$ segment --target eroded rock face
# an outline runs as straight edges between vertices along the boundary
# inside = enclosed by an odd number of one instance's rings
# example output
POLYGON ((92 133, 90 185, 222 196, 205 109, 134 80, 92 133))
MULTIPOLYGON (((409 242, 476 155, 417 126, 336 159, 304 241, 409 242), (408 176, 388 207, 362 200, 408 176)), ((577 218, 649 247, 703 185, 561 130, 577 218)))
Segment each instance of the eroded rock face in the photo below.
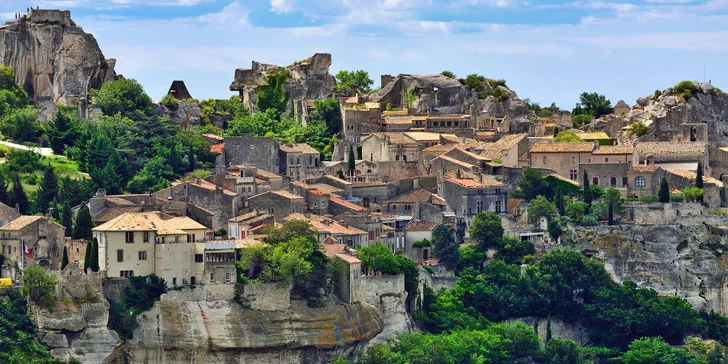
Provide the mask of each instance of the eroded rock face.
POLYGON ((80 99, 86 97, 88 90, 99 87, 105 82, 109 82, 115 79, 114 60, 106 60, 93 35, 87 33, 71 20, 69 11, 47 10, 34 10, 29 14, 23 14, 19 20, 0 27, 0 64, 14 67, 17 82, 23 86, 31 100, 43 110, 53 111, 55 107, 45 106, 60 103, 68 105, 77 105, 80 99))
POLYGON ((652 225, 602 226, 593 230, 577 229, 578 242, 576 248, 586 254, 604 262, 607 270, 616 281, 633 280, 638 286, 653 288, 661 295, 674 295, 685 299, 691 303, 695 309, 705 308, 728 315, 728 294, 726 278, 728 267, 728 258, 720 245, 725 241, 726 229, 698 223, 689 225, 652 225))
POLYGON ((326 362, 333 353, 352 349, 358 342, 370 340, 380 333, 385 325, 382 316, 374 309, 363 304, 340 305, 331 304, 319 309, 307 308, 303 302, 293 301, 290 310, 273 312, 246 310, 236 302, 179 302, 161 301, 138 318, 139 326, 130 342, 130 353, 134 363, 188 362, 193 363, 266 363, 270 360, 292 363, 311 363, 326 362))

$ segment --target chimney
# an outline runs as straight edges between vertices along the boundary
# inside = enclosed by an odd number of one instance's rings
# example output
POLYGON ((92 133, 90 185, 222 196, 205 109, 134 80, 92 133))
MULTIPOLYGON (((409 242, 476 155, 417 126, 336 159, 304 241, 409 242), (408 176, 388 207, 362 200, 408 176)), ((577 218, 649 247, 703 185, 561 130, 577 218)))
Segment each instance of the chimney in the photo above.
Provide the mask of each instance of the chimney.
POLYGON ((457 169, 456 176, 459 180, 461 177, 461 170, 459 169, 457 169))
POLYGON ((105 197, 106 195, 106 190, 102 188, 98 189, 97 189, 96 193, 96 197, 105 197))

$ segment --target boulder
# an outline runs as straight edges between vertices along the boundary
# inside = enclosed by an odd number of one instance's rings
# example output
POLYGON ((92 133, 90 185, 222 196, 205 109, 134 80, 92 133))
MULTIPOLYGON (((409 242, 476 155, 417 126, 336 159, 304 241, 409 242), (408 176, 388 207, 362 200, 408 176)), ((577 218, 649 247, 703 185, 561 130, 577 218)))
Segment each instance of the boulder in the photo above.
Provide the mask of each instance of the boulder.
POLYGON ((43 338, 43 342, 47 344, 51 349, 62 348, 68 348, 69 344, 66 335, 58 333, 47 333, 43 338))
POLYGON ((35 316, 38 328, 45 331, 58 331, 79 332, 85 329, 87 326, 82 313, 80 310, 73 310, 53 309, 51 310, 42 310, 36 311, 35 316))

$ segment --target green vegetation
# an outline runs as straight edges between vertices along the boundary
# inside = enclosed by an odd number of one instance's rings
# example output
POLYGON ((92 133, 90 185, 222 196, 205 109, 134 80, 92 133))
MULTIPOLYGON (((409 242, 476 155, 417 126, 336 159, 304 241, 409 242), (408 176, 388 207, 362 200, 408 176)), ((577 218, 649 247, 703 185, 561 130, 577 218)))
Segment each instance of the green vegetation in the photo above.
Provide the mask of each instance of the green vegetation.
POLYGON ((90 94, 92 99, 97 103, 105 115, 113 116, 118 114, 135 119, 139 117, 139 113, 151 116, 154 112, 152 106, 152 100, 145 92, 142 86, 135 79, 120 79, 113 82, 103 84, 99 90, 91 90, 90 94))
POLYGON ((575 128, 580 128, 585 125, 591 123, 592 116, 588 114, 572 114, 572 121, 574 125, 575 128))
POLYGON ((685 200, 692 202, 700 202, 702 199, 704 194, 704 190, 702 188, 696 187, 689 187, 682 190, 683 194, 685 200))
POLYGON ((110 300, 109 321, 109 327, 117 332, 122 339, 127 340, 133 336, 133 331, 138 325, 136 317, 143 312, 149 310, 160 297, 163 294, 167 292, 167 285, 165 280, 154 275, 146 276, 130 277, 120 302, 110 300))
POLYGON ((492 248, 497 248, 500 244, 500 240, 503 235, 504 231, 500 217, 496 213, 482 212, 477 214, 476 214, 468 230, 472 241, 477 242, 478 248, 482 251, 492 248))
POLYGON ((669 185, 667 179, 663 176, 661 180, 660 186, 658 192, 659 203, 660 202, 665 203, 670 202, 670 190, 669 185))
POLYGON ((422 239, 424 240, 421 240, 413 242, 412 247, 415 248, 424 248, 429 247, 433 244, 427 239, 422 239))
POLYGON ((686 99, 692 96, 697 93, 702 92, 702 90, 695 82, 687 80, 681 81, 673 87, 673 93, 681 96, 686 99))
POLYGON ((284 87, 290 78, 290 74, 286 69, 281 69, 265 76, 266 84, 258 86, 258 97, 257 104, 260 110, 262 111, 273 112, 273 119, 281 119, 282 115, 286 112, 287 104, 290 96, 284 87))
POLYGON ((641 122, 633 124, 632 124, 628 132, 629 135, 636 135, 637 137, 641 137, 645 135, 649 132, 649 127, 645 124, 641 122))
POLYGON ((541 217, 545 217, 550 220, 558 215, 558 211, 555 205, 549 201, 543 196, 538 195, 535 199, 533 199, 530 203, 528 207, 528 219, 530 223, 537 223, 541 217))
POLYGON ((554 138, 554 142, 560 143, 563 142, 584 142, 584 140, 571 130, 566 130, 557 134, 554 138))
POLYGON ((175 111, 179 108, 180 104, 178 100, 173 96, 171 94, 167 94, 160 100, 160 104, 168 109, 168 110, 175 111))
MULTIPOLYGON (((560 110, 553 104, 548 108, 543 108, 538 104, 540 103, 532 102, 529 98, 525 98, 527 99, 522 100, 528 109, 535 112, 538 117, 544 117, 544 118, 552 116, 552 115, 560 110)), ((555 128, 554 136, 558 135, 558 128, 555 128)))
POLYGON ((597 118, 612 113, 613 111, 611 103, 604 95, 600 95, 595 92, 593 93, 583 92, 580 96, 580 102, 576 104, 576 106, 572 112, 572 118, 577 115, 588 115, 597 118))
POLYGON ((444 224, 439 224, 432 232, 432 238, 431 238, 433 246, 432 252, 434 256, 438 258, 440 263, 444 265, 449 269, 454 270, 457 266, 459 259, 459 245, 455 239, 451 227, 444 224))
POLYGON ((32 303, 45 307, 52 307, 55 303, 56 299, 55 294, 55 287, 57 283, 57 279, 55 275, 38 266, 33 266, 23 270, 21 279, 22 281, 22 289, 23 295, 27 296, 32 303))
POLYGON ((456 75, 453 72, 445 70, 446 71, 442 71, 441 74, 442 75, 452 79, 457 79, 456 75))
POLYGON ((64 246, 63 251, 61 267, 60 269, 63 270, 67 266, 69 262, 68 261, 68 255, 67 248, 68 247, 64 246))
POLYGON ((26 295, 16 288, 6 288, 3 296, 0 296, 0 331, 0 363, 29 363, 62 364, 62 361, 51 356, 49 349, 38 340, 37 336, 38 332, 35 323, 29 314, 27 308, 26 295))
POLYGON ((369 77, 368 72, 362 70, 352 71, 345 71, 343 70, 338 72, 335 76, 337 83, 336 92, 343 92, 346 90, 351 90, 355 92, 367 93, 371 91, 371 85, 375 82, 369 77))

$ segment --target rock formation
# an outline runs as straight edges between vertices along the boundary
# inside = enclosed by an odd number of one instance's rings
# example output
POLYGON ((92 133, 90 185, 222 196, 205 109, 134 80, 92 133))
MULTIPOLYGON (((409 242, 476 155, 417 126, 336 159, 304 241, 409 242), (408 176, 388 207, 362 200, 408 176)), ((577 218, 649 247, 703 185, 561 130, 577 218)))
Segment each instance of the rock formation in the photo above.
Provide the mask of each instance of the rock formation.
POLYGON ((291 77, 284 89, 289 93, 288 112, 294 111, 294 100, 319 100, 332 97, 336 88, 336 79, 328 73, 331 62, 331 54, 317 53, 310 58, 286 67, 261 63, 253 61, 251 69, 236 69, 234 80, 230 86, 230 90, 239 92, 246 107, 253 112, 257 112, 257 87, 266 83, 265 76, 283 68, 289 71, 291 77))
POLYGON ((95 38, 73 22, 69 11, 49 10, 32 10, 29 14, 24 14, 16 21, 0 26, 0 64, 14 67, 16 75, 16 81, 23 86, 32 102, 41 109, 44 116, 55 111, 55 103, 70 105, 77 105, 81 99, 85 99, 89 90, 100 88, 103 83, 113 81, 116 76, 114 69, 115 59, 106 60, 95 38))

